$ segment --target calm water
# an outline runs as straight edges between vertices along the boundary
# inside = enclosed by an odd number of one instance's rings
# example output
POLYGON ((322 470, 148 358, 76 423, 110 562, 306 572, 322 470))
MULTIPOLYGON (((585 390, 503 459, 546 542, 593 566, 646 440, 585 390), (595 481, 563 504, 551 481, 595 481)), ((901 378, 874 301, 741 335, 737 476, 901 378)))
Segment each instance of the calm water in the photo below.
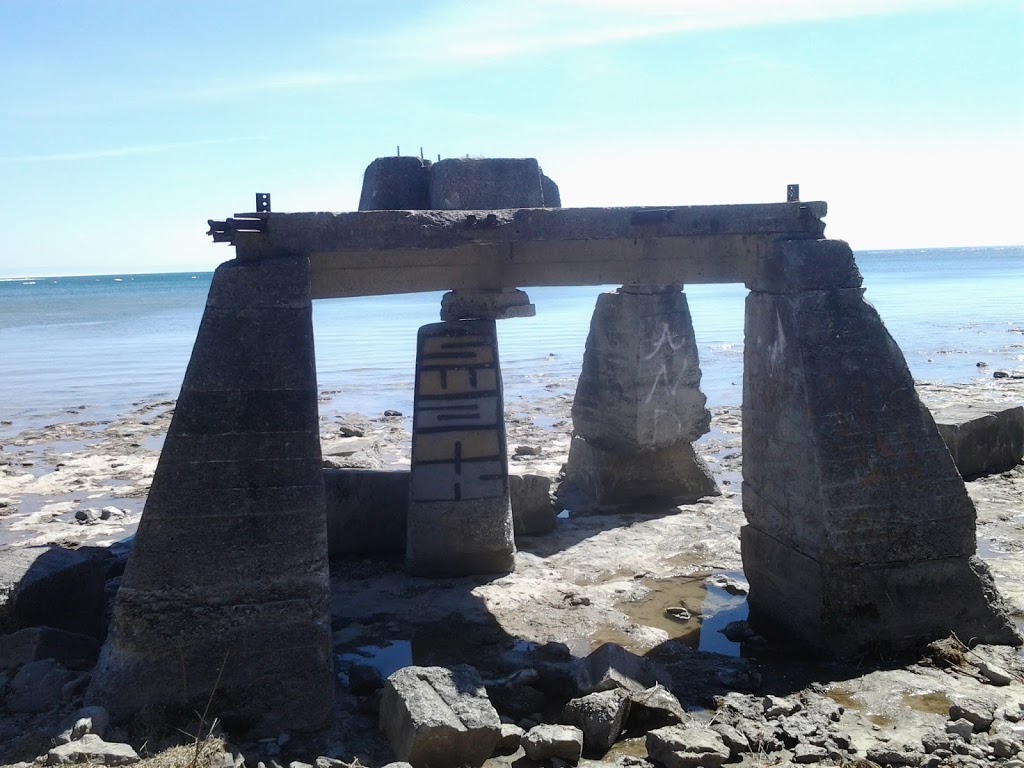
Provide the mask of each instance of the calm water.
MULTIPOLYGON (((20 424, 53 417, 67 407, 87 405, 93 418, 122 412, 136 402, 176 397, 198 327, 211 275, 190 273, 0 280, 0 419, 20 424)), ((906 356, 916 378, 931 381, 966 382, 997 369, 1024 369, 1024 247, 863 252, 856 254, 868 294, 906 356)), ((320 301, 313 304, 320 389, 333 393, 329 409, 377 414, 389 407, 410 413, 416 328, 438 320, 440 293, 320 301)), ((579 369, 590 317, 599 288, 537 288, 529 290, 538 317, 499 322, 501 351, 508 403, 546 392, 572 392, 579 369)), ((687 291, 701 355, 705 390, 712 405, 740 404, 741 395, 744 288, 738 285, 688 287, 687 291)))

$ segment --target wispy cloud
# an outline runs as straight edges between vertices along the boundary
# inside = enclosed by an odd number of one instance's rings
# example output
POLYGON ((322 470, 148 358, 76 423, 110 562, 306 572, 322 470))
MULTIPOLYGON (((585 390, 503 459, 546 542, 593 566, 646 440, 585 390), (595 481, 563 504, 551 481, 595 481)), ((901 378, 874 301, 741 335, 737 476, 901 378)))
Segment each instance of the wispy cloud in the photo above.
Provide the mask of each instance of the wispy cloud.
POLYGON ((261 136, 247 136, 226 138, 125 146, 112 148, 86 150, 70 152, 9 156, 0 156, 0 165, 30 164, 56 162, 81 161, 155 154, 196 147, 252 141, 262 141, 268 138, 261 136))
POLYGON ((368 53, 394 60, 445 62, 451 64, 477 62, 577 48, 594 47, 714 29, 741 28, 933 11, 977 4, 981 0, 512 0, 500 3, 458 0, 439 7, 413 25, 376 39, 346 40, 345 44, 364 47, 368 53))

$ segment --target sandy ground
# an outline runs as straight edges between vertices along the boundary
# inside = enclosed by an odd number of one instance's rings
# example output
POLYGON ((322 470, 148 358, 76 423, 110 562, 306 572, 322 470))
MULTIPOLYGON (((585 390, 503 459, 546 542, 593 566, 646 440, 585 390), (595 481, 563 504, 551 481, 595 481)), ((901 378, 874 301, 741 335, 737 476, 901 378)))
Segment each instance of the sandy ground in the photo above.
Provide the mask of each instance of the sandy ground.
MULTIPOLYGON (((975 677, 918 665, 836 672, 807 666, 792 649, 783 662, 754 658, 742 669, 728 665, 740 656, 740 646, 725 639, 719 629, 747 615, 737 533, 743 521, 740 486, 742 452, 740 408, 714 408, 711 432, 697 444, 722 489, 722 496, 663 515, 566 516, 552 534, 519 540, 515 574, 495 579, 415 579, 404 575, 400 561, 342 560, 331 565, 336 652, 342 677, 348 663, 370 660, 385 673, 406 663, 475 662, 487 675, 499 676, 530 665, 537 648, 565 647, 579 657, 608 639, 697 676, 709 657, 713 669, 755 674, 765 687, 796 695, 827 695, 845 706, 844 727, 868 748, 900 739, 920 742, 920 730, 942 725, 947 699, 983 686, 975 677), (688 648, 716 655, 679 656, 688 648)), ((92 421, 89 408, 68 409, 54 424, 0 424, 0 548, 40 544, 108 544, 130 535, 137 525, 174 402, 145 403, 117 419, 92 421)), ((1011 471, 967 483, 978 512, 978 548, 1019 620, 1024 612, 1024 465, 1011 471)), ((506 413, 511 471, 556 477, 566 456, 571 428, 569 394, 553 392, 550 396, 516 404, 506 413), (516 446, 540 447, 539 455, 516 456, 516 446)), ((322 417, 323 440, 357 440, 360 453, 389 467, 408 463, 410 414, 398 418, 327 412, 322 417), (340 437, 354 427, 363 437, 340 437)), ((369 719, 353 702, 340 701, 337 734, 322 735, 318 753, 359 753, 372 762, 382 747, 369 719)), ((1024 380, 995 379, 967 385, 918 385, 926 404, 1024 402, 1024 380)), ((1010 669, 1024 669, 1024 658, 1017 650, 980 649, 1010 669)), ((687 705, 699 711, 718 690, 696 683, 687 705)), ((1024 700, 1024 682, 996 692, 1006 701, 1024 700)), ((628 744, 611 757, 621 765, 638 764, 628 744)))

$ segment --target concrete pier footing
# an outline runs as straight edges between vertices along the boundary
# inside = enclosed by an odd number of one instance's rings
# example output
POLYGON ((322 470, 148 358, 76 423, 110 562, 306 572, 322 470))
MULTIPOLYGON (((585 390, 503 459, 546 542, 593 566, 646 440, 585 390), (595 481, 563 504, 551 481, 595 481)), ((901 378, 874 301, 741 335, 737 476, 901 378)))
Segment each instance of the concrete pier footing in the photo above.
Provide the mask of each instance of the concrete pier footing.
POLYGON ((864 299, 852 253, 843 242, 805 240, 779 243, 762 276, 754 276, 746 303, 743 418, 743 505, 748 524, 741 533, 744 570, 750 584, 751 619, 781 626, 811 647, 834 657, 897 650, 956 632, 963 639, 1016 644, 1020 641, 983 567, 975 559, 975 509, 927 408, 919 400, 905 359, 873 308, 864 299), (819 264, 816 271, 801 266, 819 264))
POLYGON ((574 435, 559 498, 567 506, 578 511, 599 511, 634 505, 680 504, 718 493, 708 468, 695 453, 691 443, 709 430, 710 416, 699 386, 701 374, 692 323, 686 298, 679 286, 625 286, 616 291, 598 296, 572 410, 574 435))
POLYGON ((510 572, 514 567, 513 521, 510 506, 502 384, 494 320, 468 320, 433 324, 421 327, 418 337, 406 558, 408 567, 415 573, 451 575, 510 572))
POLYGON ((300 257, 221 265, 213 278, 206 309, 118 596, 112 627, 86 697, 121 718, 143 706, 202 711, 213 695, 217 714, 268 732, 319 728, 329 719, 333 696, 326 530, 319 435, 308 260, 300 257))

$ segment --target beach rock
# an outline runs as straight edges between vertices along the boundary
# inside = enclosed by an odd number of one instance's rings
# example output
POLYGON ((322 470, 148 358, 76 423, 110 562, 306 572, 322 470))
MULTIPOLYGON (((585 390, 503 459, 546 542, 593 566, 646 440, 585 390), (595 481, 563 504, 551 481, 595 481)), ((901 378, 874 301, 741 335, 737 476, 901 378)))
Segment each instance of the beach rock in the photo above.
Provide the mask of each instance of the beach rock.
POLYGON ((1005 686, 1010 684, 1014 678, 1004 669, 996 665, 983 661, 976 664, 976 668, 981 675, 992 684, 998 686, 1005 686))
POLYGON ((102 739, 110 722, 109 714, 105 708, 97 706, 81 708, 71 719, 69 724, 55 739, 59 746, 80 739, 87 734, 94 734, 102 739))
POLYGON ((518 749, 525 734, 525 730, 513 723, 501 723, 500 728, 500 736, 495 749, 496 754, 509 754, 513 753, 518 749))
POLYGON ((709 727, 721 736, 725 745, 729 748, 731 757, 734 758, 746 752, 750 751, 750 746, 746 738, 734 727, 728 724, 719 722, 712 722, 709 727))
POLYGON ((488 698, 479 673, 470 665, 457 665, 450 668, 409 666, 397 671, 387 679, 381 702, 379 724, 396 756, 417 765, 442 766, 458 764, 479 765, 492 755, 500 737, 500 720, 488 698))
POLYGON ((76 677, 75 673, 68 670, 52 659, 45 659, 30 662, 22 666, 10 682, 6 702, 7 707, 10 711, 18 713, 39 713, 56 709, 62 703, 62 688, 76 677))
POLYGON ((646 744, 649 757, 669 768, 719 768, 730 756, 730 750, 717 732, 705 727, 676 725, 663 727, 648 733, 646 744))
POLYGON ((762 698, 762 705, 764 709, 764 714, 767 719, 775 719, 795 713, 802 708, 800 702, 793 699, 769 695, 762 698))
POLYGON ((11 669, 26 663, 43 659, 54 659, 67 668, 81 670, 90 669, 95 662, 99 651, 99 642, 93 637, 50 627, 29 627, 7 635, 0 637, 0 669, 11 669))
POLYGON ((799 764, 807 764, 820 762, 828 757, 828 750, 823 747, 805 743, 803 744, 797 744, 793 751, 793 762, 799 764))
POLYGON ((552 483, 550 477, 534 474, 514 475, 510 474, 508 480, 515 536, 536 535, 547 533, 554 529, 557 521, 555 509, 552 503, 550 492, 552 483))
POLYGON ((140 757, 129 744, 107 742, 95 734, 87 733, 78 740, 69 742, 52 749, 47 753, 46 765, 51 766, 72 763, 87 763, 111 766, 129 765, 140 761, 140 757))
POLYGON ((951 721, 966 720, 971 723, 975 732, 987 731, 995 720, 995 705, 991 702, 969 697, 956 697, 949 709, 949 717, 951 721))
POLYGON ((993 403, 988 405, 972 403, 968 405, 957 404, 934 409, 933 414, 939 431, 961 475, 966 478, 970 478, 1007 471, 1017 465, 1024 456, 1024 406, 1008 407, 1004 404, 993 403))
POLYGON ((628 690, 627 695, 630 702, 630 709, 628 719, 631 728, 639 730, 651 730, 665 726, 685 723, 689 719, 676 696, 660 683, 640 691, 628 690))
POLYGON ((574 677, 577 688, 583 694, 620 688, 627 691, 640 692, 651 688, 660 682, 659 675, 663 675, 652 662, 629 651, 614 643, 603 644, 584 658, 577 661, 574 671, 574 677))
POLYGON ((103 634, 105 599, 105 578, 111 557, 104 548, 87 547, 71 550, 56 546, 7 548, 0 559, 0 630, 12 631, 20 628, 45 626, 100 638, 103 634))
POLYGON ((581 758, 584 741, 584 734, 579 728, 569 725, 560 725, 540 724, 532 728, 522 739, 522 745, 528 759, 536 761, 543 761, 557 758, 574 763, 581 758))
POLYGON ((587 753, 596 756, 602 755, 610 749, 622 731, 630 706, 630 700, 625 692, 617 689, 593 693, 583 697, 571 700, 566 705, 562 714, 563 721, 575 726, 582 731, 584 748, 587 753))
POLYGON ((354 664, 348 669, 349 689, 353 694, 360 696, 368 695, 384 686, 384 679, 379 669, 367 664, 354 664))
POLYGON ((970 721, 966 719, 954 719, 947 722, 945 726, 945 733, 951 736, 956 736, 964 741, 969 743, 975 730, 974 724, 970 721))
POLYGON ((499 712, 517 720, 534 715, 544 709, 547 701, 544 693, 532 686, 514 682, 503 684, 493 684, 488 686, 489 697, 495 708, 499 712))

